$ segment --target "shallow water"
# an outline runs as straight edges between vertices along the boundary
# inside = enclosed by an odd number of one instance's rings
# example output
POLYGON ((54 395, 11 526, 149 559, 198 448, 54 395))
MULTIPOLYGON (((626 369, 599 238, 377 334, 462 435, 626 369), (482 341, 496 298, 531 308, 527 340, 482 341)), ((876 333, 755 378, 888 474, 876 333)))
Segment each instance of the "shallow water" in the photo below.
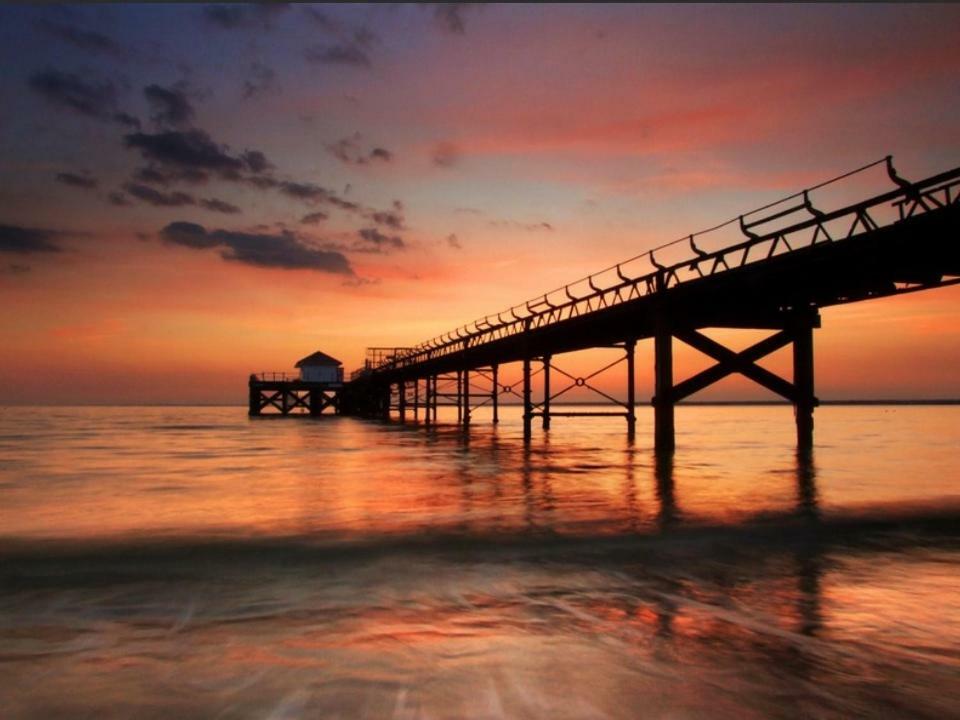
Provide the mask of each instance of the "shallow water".
POLYGON ((296 718, 429 718, 960 717, 960 483, 960 407, 827 407, 817 410, 817 447, 810 457, 794 453, 791 410, 784 407, 679 407, 678 449, 673 461, 657 461, 650 448, 652 418, 642 410, 634 443, 626 439, 622 419, 560 419, 525 446, 516 408, 494 429, 479 412, 467 435, 450 425, 374 424, 347 418, 249 420, 239 408, 4 408, 0 418, 0 718, 296 718))

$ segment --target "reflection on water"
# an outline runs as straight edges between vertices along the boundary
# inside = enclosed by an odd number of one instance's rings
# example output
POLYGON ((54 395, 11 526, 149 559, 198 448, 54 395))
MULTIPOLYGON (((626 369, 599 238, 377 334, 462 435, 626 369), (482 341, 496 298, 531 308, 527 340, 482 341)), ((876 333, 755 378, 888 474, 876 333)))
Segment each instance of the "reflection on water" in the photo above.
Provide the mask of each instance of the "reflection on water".
POLYGON ((882 418, 876 408, 823 408, 816 451, 797 455, 783 408, 679 408, 679 451, 672 457, 653 454, 642 416, 633 441, 618 424, 593 419, 562 422, 525 445, 518 417, 507 408, 499 428, 477 422, 466 434, 451 426, 375 425, 349 419, 248 421, 239 409, 4 409, 0 424, 0 717, 372 718, 950 717, 960 705, 960 587, 956 477, 960 408, 897 408, 882 418))

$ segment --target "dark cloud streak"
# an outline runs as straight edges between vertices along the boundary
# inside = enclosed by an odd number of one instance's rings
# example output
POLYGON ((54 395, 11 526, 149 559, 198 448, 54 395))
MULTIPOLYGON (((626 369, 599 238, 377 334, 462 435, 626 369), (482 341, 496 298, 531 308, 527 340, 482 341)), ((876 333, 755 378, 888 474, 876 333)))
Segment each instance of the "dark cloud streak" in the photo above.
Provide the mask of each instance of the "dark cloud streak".
POLYGON ((68 172, 60 172, 55 177, 56 181, 66 185, 83 189, 93 189, 97 187, 98 182, 95 178, 85 175, 80 175, 68 172))
POLYGON ((354 272, 348 260, 341 252, 311 247, 289 231, 277 234, 259 233, 250 233, 222 230, 207 231, 203 226, 187 222, 173 222, 162 229, 159 236, 166 242, 194 249, 205 249, 218 248, 223 259, 257 267, 277 269, 305 269, 349 276, 353 276, 354 272))
POLYGON ((0 225, 0 252, 24 255, 28 254, 57 253, 62 251, 62 247, 53 241, 71 234, 67 232, 47 229, 31 228, 13 225, 0 225))

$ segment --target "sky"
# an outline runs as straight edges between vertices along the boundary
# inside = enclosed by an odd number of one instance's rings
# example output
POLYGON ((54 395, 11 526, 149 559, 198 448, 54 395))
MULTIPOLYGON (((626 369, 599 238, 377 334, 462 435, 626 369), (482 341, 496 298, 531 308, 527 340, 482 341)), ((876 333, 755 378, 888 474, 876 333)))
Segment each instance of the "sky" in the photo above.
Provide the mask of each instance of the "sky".
MULTIPOLYGON (((318 349, 342 360, 348 372, 362 363, 366 346, 408 346, 892 153, 900 174, 916 180, 960 165, 960 7, 952 5, 574 5, 188 5, 0 6, 0 334, 1 403, 243 403, 249 372, 291 370, 296 360, 318 349)), ((822 398, 960 398, 960 287, 826 309, 815 340, 818 395, 822 398)), ((770 396, 744 379, 729 379, 699 399, 765 399, 770 396)), ((642 398, 652 385, 652 349, 645 342, 638 358, 638 390, 642 398)), ((596 352, 556 359, 577 375, 606 363, 596 352)), ((709 363, 692 350, 677 348, 677 380, 709 363)), ((715 333, 735 348, 753 341, 751 333, 715 333)), ((613 372, 597 384, 621 395, 624 380, 613 372)), ((780 354, 768 366, 788 374, 789 356, 780 354)), ((889 180, 876 176, 876 192, 890 189, 889 180)))

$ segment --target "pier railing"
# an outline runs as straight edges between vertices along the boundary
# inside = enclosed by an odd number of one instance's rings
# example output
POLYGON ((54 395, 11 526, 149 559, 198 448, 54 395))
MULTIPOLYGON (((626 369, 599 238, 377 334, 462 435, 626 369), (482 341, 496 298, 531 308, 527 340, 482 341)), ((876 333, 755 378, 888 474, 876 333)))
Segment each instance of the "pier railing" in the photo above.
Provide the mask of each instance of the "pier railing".
POLYGON ((636 300, 696 280, 800 250, 816 244, 841 241, 960 201, 960 167, 914 183, 899 177, 889 156, 870 164, 744 214, 713 227, 660 246, 533 299, 475 321, 412 347, 381 355, 351 376, 410 366, 636 300), (815 206, 810 194, 885 163, 887 177, 897 188, 829 212, 815 206), (745 239, 711 250, 703 248, 703 237, 734 226, 745 239), (765 231, 760 227, 777 220, 797 217, 800 213, 808 217, 780 229, 765 231), (660 259, 679 253, 681 260, 660 259))

